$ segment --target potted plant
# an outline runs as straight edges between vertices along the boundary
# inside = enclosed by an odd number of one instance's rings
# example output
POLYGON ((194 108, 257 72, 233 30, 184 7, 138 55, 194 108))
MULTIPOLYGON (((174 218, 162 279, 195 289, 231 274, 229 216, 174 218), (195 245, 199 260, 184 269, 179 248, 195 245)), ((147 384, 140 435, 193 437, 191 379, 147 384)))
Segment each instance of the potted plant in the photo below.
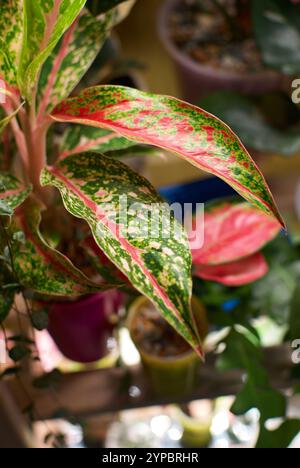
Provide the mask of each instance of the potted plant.
POLYGON ((291 79, 288 77, 299 74, 300 25, 299 20, 300 5, 288 0, 204 0, 166 0, 160 13, 159 28, 163 43, 175 62, 182 87, 184 98, 194 103, 202 96, 218 90, 233 90, 248 94, 260 94, 273 91, 290 89, 291 79), (290 40, 281 40, 288 36, 290 40))
MULTIPOLYGON (((255 407, 259 412, 259 435, 255 446, 262 448, 288 447, 300 430, 300 421, 288 416, 288 396, 274 387, 266 370, 262 349, 265 346, 274 346, 293 341, 299 333, 299 245, 295 245, 285 236, 279 236, 279 228, 270 219, 263 221, 260 212, 238 201, 226 199, 210 205, 205 214, 205 242, 203 248, 193 249, 194 279, 194 294, 200 298, 207 310, 211 329, 219 330, 220 338, 215 342, 215 347, 218 351, 216 367, 220 372, 236 369, 243 369, 245 376, 242 389, 235 397, 231 410, 236 416, 242 416, 255 407), (272 429, 265 423, 275 417, 279 421, 272 429)), ((293 371, 297 382, 298 375, 296 365, 293 371)), ((289 395, 297 392, 297 387, 289 395)), ((283 347, 279 353, 284 353, 283 347)))
MULTIPOLYGON (((200 361, 199 356, 190 348, 185 340, 172 329, 168 323, 164 320, 150 301, 141 296, 132 303, 130 307, 127 324, 130 331, 131 337, 141 356, 142 362, 150 381, 152 387, 157 395, 167 397, 171 396, 176 398, 191 394, 197 385, 200 361)), ((201 302, 196 298, 192 298, 192 310, 196 320, 201 341, 203 342, 208 332, 208 323, 205 310, 201 302)))
MULTIPOLYGON (((43 2, 30 0, 21 2, 12 0, 2 5, 0 11, 2 36, 0 56, 2 140, 0 183, 1 231, 1 322, 6 318, 18 293, 23 293, 31 324, 38 311, 36 304, 42 301, 63 301, 67 298, 76 301, 95 293, 131 286, 153 302, 157 309, 199 355, 203 355, 201 342, 190 304, 192 290, 190 249, 185 231, 172 215, 152 186, 117 158, 109 155, 111 150, 131 149, 140 143, 170 150, 199 168, 222 178, 247 200, 284 225, 272 196, 261 173, 235 134, 218 119, 198 108, 170 97, 159 96, 120 86, 97 86, 83 91, 78 96, 68 97, 99 51, 110 29, 129 10, 126 2, 108 2, 98 18, 93 17, 84 8, 85 0, 56 1, 46 10, 43 2), (54 144, 52 128, 55 122, 72 124, 77 143, 72 138, 72 132, 60 145, 54 144), (153 205, 159 208, 159 235, 144 235, 148 224, 145 214, 153 211, 153 205), (91 267, 88 250, 78 255, 90 231, 103 256, 94 253, 91 267), (57 240, 57 232, 66 233, 76 225, 71 244, 62 237, 57 240), (126 281, 120 280, 119 269, 126 281), (95 274, 95 265, 101 276, 95 274)), ((82 314, 88 314, 89 310, 83 301, 82 314)), ((75 346, 82 347, 85 343, 79 342, 75 346)))

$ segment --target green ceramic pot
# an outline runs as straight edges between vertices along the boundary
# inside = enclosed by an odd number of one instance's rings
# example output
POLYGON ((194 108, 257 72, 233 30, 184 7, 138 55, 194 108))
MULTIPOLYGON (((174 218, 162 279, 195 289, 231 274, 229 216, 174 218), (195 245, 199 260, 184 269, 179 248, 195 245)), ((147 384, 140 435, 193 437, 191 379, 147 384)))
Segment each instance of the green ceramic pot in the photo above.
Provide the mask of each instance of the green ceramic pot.
MULTIPOLYGON (((160 357, 145 351, 139 344, 135 338, 134 329, 134 320, 140 309, 149 303, 150 304, 149 300, 143 297, 139 297, 130 308, 128 319, 128 326, 132 339, 140 354, 143 366, 151 382, 153 389, 158 396, 179 398, 187 394, 191 394, 195 388, 198 380, 199 368, 201 364, 200 358, 193 350, 189 350, 181 355, 160 357)), ((201 330, 203 339, 206 336, 208 327, 205 310, 201 303, 195 298, 193 298, 192 305, 194 312, 202 323, 201 330)))

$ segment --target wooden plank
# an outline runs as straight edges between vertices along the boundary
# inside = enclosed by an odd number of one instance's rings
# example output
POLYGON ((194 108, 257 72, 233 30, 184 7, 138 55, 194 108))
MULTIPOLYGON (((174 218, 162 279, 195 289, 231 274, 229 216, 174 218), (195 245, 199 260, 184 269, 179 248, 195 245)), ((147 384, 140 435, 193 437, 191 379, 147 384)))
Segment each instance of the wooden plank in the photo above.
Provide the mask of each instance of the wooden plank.
MULTIPOLYGON (((187 395, 179 401, 175 402, 168 398, 158 398, 153 392, 146 376, 141 367, 117 368, 63 375, 59 385, 54 390, 38 391, 34 396, 37 414, 39 419, 50 419, 67 415, 77 418, 85 418, 92 415, 109 413, 124 410, 161 404, 178 403, 199 399, 212 399, 222 396, 235 395, 242 387, 244 373, 237 370, 223 373, 218 372, 214 367, 215 356, 210 355, 205 366, 200 370, 198 387, 193 395, 187 395)), ((292 365, 290 348, 286 346, 281 347, 265 349, 265 361, 274 387, 283 389, 291 387, 290 373, 292 365)), ((17 387, 14 385, 14 391, 17 397, 17 387)), ((19 395, 19 404, 23 404, 19 395)))
POLYGON ((30 430, 25 420, 11 394, 6 386, 3 382, 0 382, 0 448, 33 448, 35 447, 33 435, 30 430))

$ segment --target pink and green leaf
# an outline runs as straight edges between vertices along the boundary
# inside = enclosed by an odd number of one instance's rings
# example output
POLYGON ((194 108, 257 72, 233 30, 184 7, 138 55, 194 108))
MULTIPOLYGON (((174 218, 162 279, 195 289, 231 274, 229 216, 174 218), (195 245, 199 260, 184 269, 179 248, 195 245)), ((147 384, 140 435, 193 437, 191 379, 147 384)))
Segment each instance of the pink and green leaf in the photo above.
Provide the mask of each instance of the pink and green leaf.
POLYGON ((246 203, 223 202, 206 211, 204 217, 204 245, 199 248, 193 246, 192 250, 193 262, 197 264, 206 265, 216 265, 228 263, 247 257, 261 250, 266 244, 277 236, 281 229, 281 226, 277 220, 272 218, 256 208, 246 203))
POLYGON ((23 0, 2 0, 0 7, 0 32, 1 30, 0 39, 0 78, 4 80, 11 85, 16 86, 17 84, 17 76, 19 57, 22 42, 23 28, 23 0))
POLYGON ((99 152, 104 154, 113 151, 117 151, 135 147, 136 143, 108 130, 92 127, 80 125, 73 125, 68 128, 64 134, 60 150, 60 156, 65 157, 83 152, 90 151, 99 152))
POLYGON ((17 109, 5 117, 0 120, 0 137, 4 129, 10 122, 19 112, 23 105, 20 105, 17 109))
POLYGON ((109 259, 99 247, 92 236, 89 236, 81 242, 81 245, 84 249, 87 256, 90 260, 96 270, 100 275, 103 279, 111 284, 115 284, 121 286, 128 285, 128 279, 109 259))
POLYGON ((14 269, 19 281, 23 286, 41 294, 57 296, 71 296, 75 297, 97 291, 110 289, 113 287, 107 283, 96 284, 90 280, 72 264, 68 258, 47 244, 42 235, 39 228, 41 220, 41 205, 33 199, 28 199, 16 213, 12 227, 15 232, 23 232, 24 236, 24 242, 13 243, 13 249, 14 269))
POLYGON ((234 262, 222 265, 206 265, 196 264, 194 270, 194 275, 202 279, 216 282, 233 287, 237 287, 251 283, 261 278, 267 274, 268 270, 268 266, 264 257, 260 252, 253 255, 234 262))
POLYGON ((76 217, 84 219, 89 225, 95 241, 109 259, 129 280, 135 288, 151 300, 166 319, 190 344, 197 352, 201 353, 201 345, 193 323, 190 306, 192 285, 191 278, 191 256, 187 237, 180 224, 176 221, 151 184, 119 161, 94 153, 84 153, 62 159, 53 167, 47 167, 43 172, 41 178, 42 185, 52 185, 60 190, 66 209, 76 217), (155 206, 158 225, 158 230, 151 231, 151 213, 155 206), (162 232, 163 222, 165 227, 162 232))
POLYGON ((31 192, 31 187, 26 187, 16 178, 12 175, 8 173, 0 172, 0 205, 5 206, 12 212, 20 205, 21 205, 31 192))
POLYGON ((18 82, 22 92, 29 102, 32 100, 32 92, 37 85, 38 76, 43 65, 63 35, 76 19, 85 4, 86 0, 23 0, 24 8, 24 32, 22 48, 18 73, 18 82))
POLYGON ((39 82, 39 90, 40 106, 39 113, 41 117, 47 112, 51 111, 56 105, 69 95, 87 71, 98 54, 110 30, 115 23, 116 19, 116 11, 113 10, 98 18, 94 18, 88 11, 84 10, 77 20, 73 23, 43 66, 39 82))
POLYGON ((58 121, 76 123, 108 129, 134 141, 159 147, 175 153, 200 169, 220 177, 230 185, 247 200, 268 214, 276 217, 284 225, 271 193, 262 174, 238 138, 227 125, 212 115, 197 107, 174 98, 146 93, 126 87, 108 85, 91 88, 84 91, 77 97, 68 99, 55 108, 52 114, 52 118, 58 121))

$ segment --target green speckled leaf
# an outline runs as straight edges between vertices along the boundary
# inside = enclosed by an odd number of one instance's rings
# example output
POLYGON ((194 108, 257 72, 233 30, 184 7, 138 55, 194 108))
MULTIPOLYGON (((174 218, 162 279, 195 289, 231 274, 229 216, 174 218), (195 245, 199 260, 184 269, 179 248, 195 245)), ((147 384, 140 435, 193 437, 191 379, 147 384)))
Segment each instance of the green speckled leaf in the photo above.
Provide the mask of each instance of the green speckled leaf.
POLYGON ((7 173, 0 172, 0 202, 5 203, 12 211, 22 204, 27 197, 31 191, 31 187, 25 187, 13 176, 7 173))
POLYGON ((85 249, 85 254, 90 261, 93 265, 96 270, 104 280, 112 284, 115 284, 121 286, 129 285, 127 278, 121 272, 108 258, 99 247, 92 236, 89 236, 82 241, 81 246, 85 249))
POLYGON ((22 42, 23 24, 23 10, 22 6, 23 2, 22 0, 1 0, 0 9, 0 78, 5 79, 5 81, 12 85, 17 85, 17 74, 19 54, 22 42))
POLYGON ((39 230, 41 218, 41 207, 38 202, 32 199, 28 199, 17 213, 14 219, 12 229, 18 232, 21 231, 25 234, 25 242, 15 243, 13 252, 14 266, 20 284, 41 294, 59 296, 78 296, 91 293, 97 291, 111 289, 111 286, 105 283, 99 285, 92 282, 71 263, 70 260, 59 252, 51 248, 44 240, 39 230))
POLYGON ((42 174, 41 181, 42 185, 53 185, 60 190, 65 206, 69 212, 75 216, 86 220, 98 245, 109 259, 119 268, 137 290, 149 298, 168 321, 191 345, 200 354, 201 348, 191 315, 190 306, 192 284, 191 277, 191 257, 187 236, 178 222, 171 216, 168 208, 162 201, 150 183, 117 160, 92 153, 84 153, 79 155, 73 155, 59 161, 55 167, 47 167, 42 174), (156 210, 156 216, 150 216, 152 210, 156 210))
POLYGON ((65 32, 77 17, 84 5, 86 0, 23 0, 24 4, 24 36, 20 60, 18 79, 19 85, 24 96, 31 102, 32 96, 32 91, 37 84, 37 79, 42 66, 53 50, 65 32))
POLYGON ((92 127, 80 125, 73 125, 67 129, 64 135, 60 151, 61 153, 61 157, 65 157, 70 155, 88 151, 92 151, 99 152, 103 154, 113 151, 117 151, 135 147, 136 143, 108 130, 92 127))
POLYGON ((124 87, 107 85, 87 89, 78 96, 65 101, 54 110, 52 116, 55 120, 78 123, 112 130, 125 137, 132 140, 149 144, 174 152, 192 164, 201 169, 217 176, 224 180, 246 199, 267 213, 276 217, 284 225, 270 191, 260 171, 238 138, 229 128, 226 124, 210 114, 197 107, 174 98, 155 95, 124 87))
POLYGON ((96 19, 86 11, 82 13, 76 22, 71 26, 44 65, 39 82, 40 110, 41 117, 46 111, 48 112, 63 99, 68 96, 89 68, 99 52, 110 30, 115 23, 118 17, 116 9, 96 19))

